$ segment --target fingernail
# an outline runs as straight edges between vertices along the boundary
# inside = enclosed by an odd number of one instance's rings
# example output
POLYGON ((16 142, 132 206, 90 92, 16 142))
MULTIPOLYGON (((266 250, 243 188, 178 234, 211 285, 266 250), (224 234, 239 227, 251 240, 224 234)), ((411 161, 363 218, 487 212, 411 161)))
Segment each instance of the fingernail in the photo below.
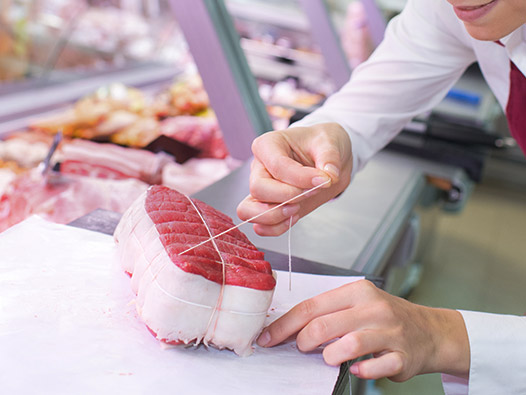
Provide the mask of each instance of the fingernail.
POLYGON ((325 171, 330 174, 333 178, 339 178, 339 169, 335 166, 331 164, 327 164, 326 166, 325 164, 324 171, 325 171))
POLYGON ((269 332, 268 331, 264 331, 259 337, 257 340, 257 344, 262 347, 264 347, 268 344, 270 343, 271 337, 269 332))
POLYGON ((359 374, 359 368, 358 364, 353 364, 352 366, 351 364, 350 370, 351 374, 355 375, 356 376, 360 375, 359 374))
POLYGON ((283 207, 282 212, 285 217, 290 217, 297 213, 299 211, 300 207, 299 205, 289 205, 291 206, 287 206, 283 207))
POLYGON ((317 176, 312 179, 312 184, 313 186, 317 186, 322 184, 328 181, 330 178, 326 176, 317 176))

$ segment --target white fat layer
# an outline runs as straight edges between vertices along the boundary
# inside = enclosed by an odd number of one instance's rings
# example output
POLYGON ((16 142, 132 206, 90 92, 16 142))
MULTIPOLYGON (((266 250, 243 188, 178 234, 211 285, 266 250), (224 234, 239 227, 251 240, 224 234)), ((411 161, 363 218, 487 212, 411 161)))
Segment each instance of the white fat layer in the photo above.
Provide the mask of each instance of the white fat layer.
POLYGON ((132 273, 131 286, 137 297, 136 305, 138 313, 147 326, 163 341, 203 342, 221 349, 226 348, 234 350, 239 356, 251 355, 253 342, 262 329, 273 294, 273 290, 264 291, 237 286, 225 285, 222 304, 219 310, 214 311, 221 289, 221 284, 210 281, 199 275, 185 272, 172 262, 160 240, 155 225, 144 209, 145 193, 125 213, 115 232, 115 239, 118 244, 120 262, 125 271, 132 273))

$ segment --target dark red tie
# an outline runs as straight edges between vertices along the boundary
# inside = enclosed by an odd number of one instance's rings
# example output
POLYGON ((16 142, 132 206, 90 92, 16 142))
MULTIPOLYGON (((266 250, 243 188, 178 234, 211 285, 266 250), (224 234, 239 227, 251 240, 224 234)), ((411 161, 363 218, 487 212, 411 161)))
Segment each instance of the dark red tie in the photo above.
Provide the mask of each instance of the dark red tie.
POLYGON ((511 65, 510 74, 510 92, 506 112, 509 127, 512 135, 526 155, 526 78, 523 74, 512 61, 510 61, 511 65))

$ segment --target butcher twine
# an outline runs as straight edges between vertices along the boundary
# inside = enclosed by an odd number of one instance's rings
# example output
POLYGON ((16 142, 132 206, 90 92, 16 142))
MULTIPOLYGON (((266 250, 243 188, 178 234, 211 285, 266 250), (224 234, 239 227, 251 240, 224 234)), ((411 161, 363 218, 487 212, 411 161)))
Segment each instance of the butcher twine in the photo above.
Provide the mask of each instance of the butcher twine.
POLYGON ((305 191, 302 193, 263 212, 249 219, 244 221, 239 224, 220 233, 189 248, 178 254, 182 255, 210 241, 217 238, 238 228, 243 225, 248 223, 264 215, 265 214, 281 207, 292 202, 293 201, 314 191, 331 182, 331 180, 328 180, 323 183, 317 186, 305 191))
MULTIPOLYGON (((211 323, 215 314, 222 304, 223 297, 226 278, 226 264, 216 243, 214 239, 214 236, 211 230, 200 211, 195 204, 191 198, 186 195, 185 196, 190 202, 203 222, 210 236, 210 240, 212 243, 220 258, 222 265, 222 282, 220 291, 218 299, 210 317, 209 321, 205 330, 205 341, 206 339, 206 333, 208 332, 211 323)), ((219 314, 217 314, 213 329, 212 334, 209 338, 213 339, 219 318, 219 314)))
MULTIPOLYGON (((207 333, 215 314, 221 307, 224 291, 226 275, 226 264, 216 243, 215 239, 236 229, 262 216, 267 213, 279 208, 326 185, 332 181, 329 179, 323 183, 303 192, 300 194, 244 221, 214 236, 212 232, 201 213, 190 197, 184 195, 190 202, 203 222, 210 236, 211 237, 177 254, 182 255, 196 248, 211 241, 221 260, 222 266, 222 282, 220 292, 217 303, 213 308, 205 333, 207 333)), ((167 295, 179 301, 205 308, 212 308, 211 306, 207 306, 184 300, 173 295, 164 290, 156 280, 157 275, 152 278, 157 286, 167 295)), ((289 222, 288 248, 289 260, 289 290, 291 290, 291 273, 292 269, 291 248, 290 228, 292 227, 292 215, 289 222)), ((248 313, 244 312, 228 311, 232 313, 244 315, 260 315, 265 314, 268 312, 248 313)), ((214 333, 218 322, 219 315, 218 314, 214 325, 214 333)), ((165 265, 156 273, 158 274, 163 270, 165 265)), ((195 346, 199 344, 201 340, 196 340, 195 346)), ((210 338, 213 339, 213 332, 210 338)))

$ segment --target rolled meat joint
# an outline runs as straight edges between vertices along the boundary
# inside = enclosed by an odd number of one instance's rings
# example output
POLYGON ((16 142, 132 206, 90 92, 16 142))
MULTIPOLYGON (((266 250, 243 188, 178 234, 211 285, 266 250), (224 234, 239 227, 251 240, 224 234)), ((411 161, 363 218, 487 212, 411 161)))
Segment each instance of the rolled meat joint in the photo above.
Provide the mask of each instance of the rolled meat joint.
POLYGON ((114 237, 118 247, 120 261, 125 271, 131 275, 131 288, 137 294, 136 305, 140 317, 157 339, 170 344, 196 344, 203 343, 220 349, 227 348, 242 356, 250 355, 253 351, 252 344, 262 328, 272 299, 276 282, 270 264, 264 260, 264 254, 255 247, 241 231, 235 229, 213 238, 234 226, 231 218, 200 201, 163 186, 152 186, 125 212, 114 233, 114 237))

